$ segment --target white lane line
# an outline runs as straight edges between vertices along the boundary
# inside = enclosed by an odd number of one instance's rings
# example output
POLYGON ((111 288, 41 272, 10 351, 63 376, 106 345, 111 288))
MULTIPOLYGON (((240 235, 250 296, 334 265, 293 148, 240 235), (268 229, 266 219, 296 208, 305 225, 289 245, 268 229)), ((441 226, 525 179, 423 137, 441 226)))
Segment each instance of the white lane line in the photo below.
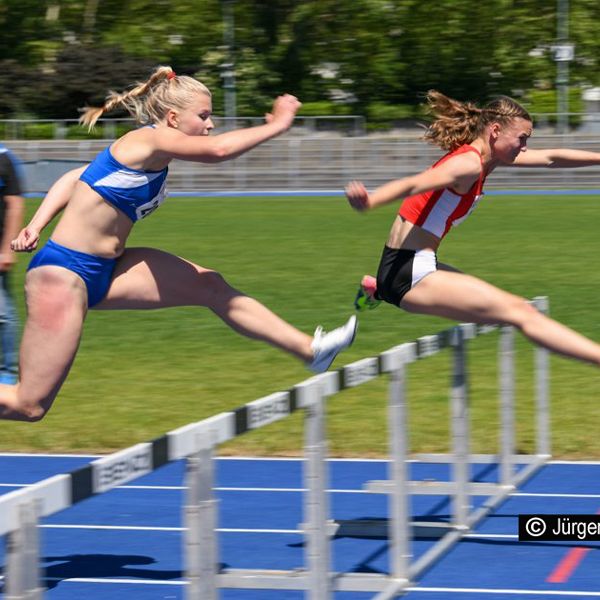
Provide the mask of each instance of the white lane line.
POLYGON ((28 458, 32 457, 35 458, 39 457, 44 458, 88 458, 93 459, 101 457, 102 455, 76 454, 53 454, 31 453, 18 453, 4 452, 0 453, 0 457, 23 457, 28 458))
MULTIPOLYGON (((74 524, 44 524, 39 527, 50 529, 114 530, 121 531, 146 531, 169 532, 179 532, 187 530, 183 527, 136 526, 114 525, 96 525, 74 524)), ((260 528, 218 528, 217 531, 223 533, 273 534, 295 534, 300 535, 304 532, 299 529, 282 529, 260 528)), ((465 535, 465 538, 482 539, 518 539, 518 535, 508 534, 484 533, 472 533, 465 535)))
MULTIPOLYGON (((412 586, 407 588, 402 592, 425 593, 474 594, 529 596, 579 597, 592 598, 600 597, 600 592, 588 591, 570 591, 538 590, 499 588, 457 588, 435 587, 416 587, 412 586)), ((49 577, 45 580, 66 583, 88 583, 130 585, 179 586, 189 585, 187 581, 179 579, 170 581, 166 580, 136 579, 108 578, 71 578, 49 577)), ((4 579, 0 575, 0 580, 4 579)))
POLYGON ((511 589, 477 588, 455 588, 433 587, 412 587, 405 590, 413 592, 433 593, 480 594, 498 594, 522 596, 526 595, 535 596, 547 596, 584 597, 588 598, 593 597, 600 597, 600 592, 586 591, 567 591, 545 590, 511 589))
MULTIPOLYGON (((165 527, 143 526, 91 525, 67 524, 43 524, 39 526, 46 529, 99 530, 136 531, 178 532, 186 531, 187 528, 181 527, 165 527)), ((303 534, 302 530, 294 529, 258 529, 236 528, 218 528, 216 532, 227 533, 241 533, 264 534, 303 534)))

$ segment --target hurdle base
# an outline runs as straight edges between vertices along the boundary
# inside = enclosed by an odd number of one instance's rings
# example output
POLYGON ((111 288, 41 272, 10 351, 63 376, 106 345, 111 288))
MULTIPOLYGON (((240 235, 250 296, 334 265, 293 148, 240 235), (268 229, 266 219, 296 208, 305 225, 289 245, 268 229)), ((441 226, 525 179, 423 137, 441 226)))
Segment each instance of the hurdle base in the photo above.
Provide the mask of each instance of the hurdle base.
MULTIPOLYGON (((452 464, 455 459, 451 454, 445 453, 417 453, 412 455, 411 462, 445 464, 452 464)), ((472 453, 467 456, 468 462, 474 464, 500 464, 502 461, 502 456, 499 454, 490 454, 472 453)), ((552 455, 543 453, 537 453, 535 454, 515 454, 511 455, 512 461, 514 465, 521 466, 536 462, 541 458, 550 459, 552 455)))
MULTIPOLYGON (((409 481, 407 484, 409 492, 416 495, 452 495, 456 493, 458 488, 457 484, 453 482, 441 481, 409 481)), ((493 483, 473 482, 467 484, 467 493, 472 496, 490 496, 500 492, 510 493, 516 490, 514 485, 505 485, 493 483)), ((396 487, 393 481, 385 480, 369 481, 364 488, 373 493, 388 494, 394 493, 396 487)))
MULTIPOLYGON (((275 589, 298 590, 310 590, 310 580, 308 572, 303 569, 286 571, 282 570, 226 569, 217 574, 218 588, 247 589, 275 589)), ((334 572, 329 574, 332 591, 383 592, 389 589, 392 583, 397 590, 407 589, 411 584, 408 579, 393 578, 388 574, 358 573, 338 573, 334 572)))

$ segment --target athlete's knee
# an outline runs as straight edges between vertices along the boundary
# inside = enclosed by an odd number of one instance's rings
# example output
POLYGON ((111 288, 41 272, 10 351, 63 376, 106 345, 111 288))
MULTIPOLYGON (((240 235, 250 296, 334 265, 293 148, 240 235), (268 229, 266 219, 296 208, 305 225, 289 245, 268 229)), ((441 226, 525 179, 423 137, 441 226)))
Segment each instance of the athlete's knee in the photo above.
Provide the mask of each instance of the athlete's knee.
POLYGON ((214 271, 205 271, 199 274, 199 279, 203 294, 206 300, 206 306, 212 307, 222 304, 234 296, 239 295, 239 292, 228 283, 221 273, 214 271))
POLYGON ((24 398, 17 392, 19 385, 10 387, 10 394, 6 395, 0 402, 3 406, 2 414, 4 418, 28 422, 37 422, 43 419, 51 406, 51 402, 45 402, 44 399, 40 400, 29 398, 24 398))
POLYGON ((17 410, 22 417, 22 420, 29 422, 38 422, 42 420, 48 411, 42 404, 36 403, 24 403, 20 404, 17 410))
POLYGON ((510 324, 522 329, 526 328, 529 323, 540 318, 541 314, 539 311, 523 298, 515 296, 508 302, 507 311, 508 316, 507 321, 510 324))

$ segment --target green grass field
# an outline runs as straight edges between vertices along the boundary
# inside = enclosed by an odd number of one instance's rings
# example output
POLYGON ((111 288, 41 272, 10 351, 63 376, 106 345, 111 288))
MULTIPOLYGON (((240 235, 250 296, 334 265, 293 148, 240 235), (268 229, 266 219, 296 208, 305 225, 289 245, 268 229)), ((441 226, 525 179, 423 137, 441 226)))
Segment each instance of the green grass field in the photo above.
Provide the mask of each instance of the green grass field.
MULTIPOLYGON (((145 312, 90 312, 79 353, 69 377, 47 418, 36 424, 0 422, 0 451, 77 452, 104 452, 119 449, 294 385, 310 376, 300 363, 272 348, 237 336, 206 309, 183 309, 145 312)), ((351 313, 357 282, 364 273, 374 271, 397 206, 362 215, 349 210, 343 198, 258 198, 170 199, 158 213, 136 226, 129 245, 156 246, 220 271, 234 285, 252 295, 298 327, 310 333, 318 323, 330 328, 341 324, 351 313)), ((595 196, 488 196, 470 219, 449 235, 439 254, 440 260, 523 296, 549 295, 553 316, 594 339, 600 340, 599 298, 600 294, 600 199, 595 196)), ((551 363, 553 454, 559 457, 600 457, 600 374, 591 367, 553 356, 551 363)), ((328 415, 331 454, 341 456, 383 456, 387 450, 386 423, 387 379, 383 378, 337 395, 330 401, 328 415)), ((450 354, 444 353, 410 366, 409 388, 411 451, 444 451, 448 449, 448 395, 450 354)), ((441 319, 408 315, 386 304, 374 311, 361 313, 359 334, 352 348, 335 361, 336 367, 451 326, 441 319)), ((496 333, 475 340, 470 347, 473 450, 480 452, 495 451, 497 438, 496 333)), ((220 449, 225 454, 297 454, 302 446, 302 417, 298 415, 241 437, 220 449)), ((518 339, 518 450, 531 451, 533 439, 531 345, 518 339)), ((22 307, 22 281, 28 257, 21 257, 14 278, 14 288, 22 307)), ((28 213, 35 209, 38 201, 28 201, 28 213)))

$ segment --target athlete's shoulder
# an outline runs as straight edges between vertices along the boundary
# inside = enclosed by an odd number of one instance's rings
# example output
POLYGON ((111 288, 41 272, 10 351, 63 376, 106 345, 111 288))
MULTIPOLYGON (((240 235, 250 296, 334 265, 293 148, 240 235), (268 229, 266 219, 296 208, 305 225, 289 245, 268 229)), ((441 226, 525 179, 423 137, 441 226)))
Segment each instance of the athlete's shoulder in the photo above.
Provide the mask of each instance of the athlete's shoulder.
POLYGON ((478 176, 482 171, 482 166, 481 157, 478 151, 474 148, 462 146, 454 151, 447 154, 434 166, 454 173, 458 176, 478 176))

